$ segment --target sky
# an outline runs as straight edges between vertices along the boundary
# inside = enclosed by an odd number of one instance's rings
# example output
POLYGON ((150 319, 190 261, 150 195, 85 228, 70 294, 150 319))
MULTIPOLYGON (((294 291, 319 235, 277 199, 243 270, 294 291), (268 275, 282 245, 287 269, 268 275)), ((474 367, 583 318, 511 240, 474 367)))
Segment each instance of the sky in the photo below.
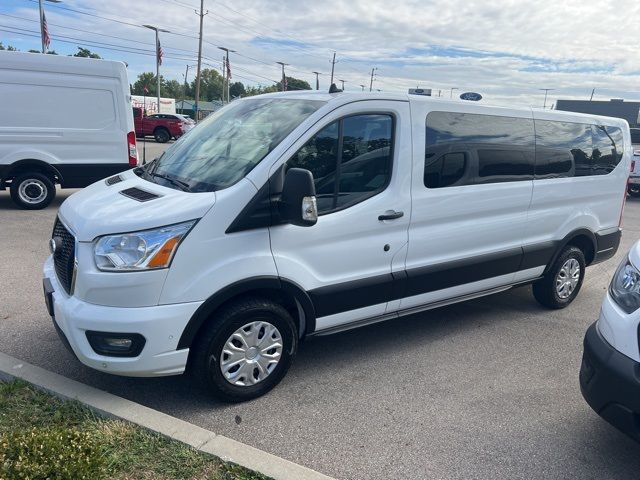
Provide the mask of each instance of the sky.
MULTIPOLYGON (((496 1, 452 0, 359 0, 326 2, 299 0, 205 0, 203 56, 204 67, 221 69, 223 52, 216 47, 223 46, 237 51, 230 54, 232 79, 251 85, 271 85, 281 77, 279 62, 286 62, 286 75, 301 78, 316 86, 313 71, 320 71, 320 89, 328 89, 332 54, 336 52, 335 79, 345 79, 345 90, 361 90, 361 84, 369 89, 371 70, 376 67, 373 89, 406 92, 408 88, 429 88, 445 97, 471 91, 483 94, 483 103, 543 107, 543 88, 550 89, 546 105, 548 109, 558 98, 588 99, 595 87, 594 101, 615 98, 640 101, 640 53, 634 35, 640 14, 640 2, 629 0, 496 1)), ((187 79, 193 80, 198 47, 199 0, 63 0, 59 4, 44 2, 53 48, 60 54, 74 53, 80 45, 100 54, 103 58, 126 61, 131 84, 140 72, 155 71, 154 32, 140 26, 148 23, 171 31, 160 35, 165 57, 160 72, 165 78, 183 81, 187 65, 191 65, 187 79)), ((40 49, 37 0, 0 0, 0 40, 21 50, 40 49)))

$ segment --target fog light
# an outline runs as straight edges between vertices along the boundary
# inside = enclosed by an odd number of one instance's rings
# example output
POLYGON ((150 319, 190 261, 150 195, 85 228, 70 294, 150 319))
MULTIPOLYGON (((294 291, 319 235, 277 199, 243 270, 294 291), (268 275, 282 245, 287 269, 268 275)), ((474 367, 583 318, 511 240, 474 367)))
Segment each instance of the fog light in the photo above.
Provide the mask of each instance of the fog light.
POLYGON ((119 333, 105 332, 87 331, 86 336, 93 350, 100 355, 119 357, 134 357, 140 354, 145 344, 146 340, 142 335, 135 333, 119 333))

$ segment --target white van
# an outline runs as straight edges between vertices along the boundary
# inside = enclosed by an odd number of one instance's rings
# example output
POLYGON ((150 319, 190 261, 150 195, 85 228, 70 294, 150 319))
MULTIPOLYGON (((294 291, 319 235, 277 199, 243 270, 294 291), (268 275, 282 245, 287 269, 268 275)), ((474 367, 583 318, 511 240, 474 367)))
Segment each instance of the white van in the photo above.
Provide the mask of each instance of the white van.
POLYGON ((534 294, 541 303, 552 308, 566 307, 579 292, 586 266, 613 256, 621 238, 620 222, 632 152, 628 125, 622 120, 560 112, 490 107, 464 102, 394 94, 290 92, 239 99, 206 119, 151 164, 99 182, 70 197, 61 206, 50 243, 53 254, 44 265, 44 286, 50 315, 77 357, 88 366, 113 374, 145 376, 181 374, 188 364, 219 397, 233 402, 264 394, 281 380, 295 355, 299 341, 308 336, 331 333, 505 290, 515 285, 534 282, 534 294))
POLYGON ((584 349, 579 378, 583 396, 592 409, 611 424, 634 439, 640 442, 640 242, 636 242, 620 264, 612 280, 608 291, 603 302, 598 321, 589 327, 584 340, 584 349))
POLYGON ((138 162, 128 80, 125 65, 121 62, 51 55, 0 51, 0 189, 10 188, 11 197, 16 204, 25 209, 44 209, 56 195, 55 183, 66 189, 84 187, 98 180, 136 166, 138 162))

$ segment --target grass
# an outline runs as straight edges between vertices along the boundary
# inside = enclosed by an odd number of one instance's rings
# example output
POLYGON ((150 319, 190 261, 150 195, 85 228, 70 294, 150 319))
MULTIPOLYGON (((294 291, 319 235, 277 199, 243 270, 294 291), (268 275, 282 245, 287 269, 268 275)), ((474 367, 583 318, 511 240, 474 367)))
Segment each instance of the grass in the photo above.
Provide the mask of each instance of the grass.
POLYGON ((264 476, 221 460, 127 422, 102 418, 77 402, 64 401, 36 389, 21 380, 0 383, 0 480, 26 479, 35 480, 45 479, 68 480, 83 479, 148 480, 268 480, 264 476))

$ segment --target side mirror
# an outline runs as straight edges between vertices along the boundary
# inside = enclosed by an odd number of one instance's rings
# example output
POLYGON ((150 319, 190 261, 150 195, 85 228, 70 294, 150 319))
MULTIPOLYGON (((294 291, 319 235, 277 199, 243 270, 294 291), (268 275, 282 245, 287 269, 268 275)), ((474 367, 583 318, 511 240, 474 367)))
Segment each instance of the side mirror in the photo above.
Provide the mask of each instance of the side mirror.
POLYGON ((308 170, 297 168, 291 168, 286 173, 283 186, 280 204, 280 214, 285 221, 294 225, 301 226, 313 226, 317 221, 318 216, 315 192, 315 186, 312 173, 308 170))

